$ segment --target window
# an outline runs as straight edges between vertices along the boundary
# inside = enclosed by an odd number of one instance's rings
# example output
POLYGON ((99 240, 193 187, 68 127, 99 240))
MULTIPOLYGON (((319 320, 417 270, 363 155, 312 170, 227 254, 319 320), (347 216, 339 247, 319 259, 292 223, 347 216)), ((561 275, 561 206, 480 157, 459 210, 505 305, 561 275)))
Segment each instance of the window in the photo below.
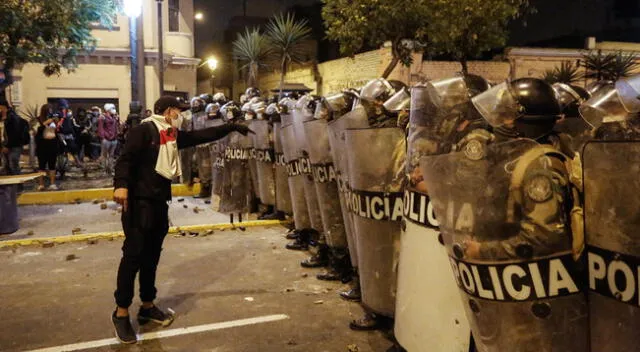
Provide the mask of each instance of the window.
POLYGON ((169 22, 169 31, 172 32, 178 32, 180 31, 179 24, 180 4, 180 0, 169 0, 168 3, 169 8, 168 12, 169 22))

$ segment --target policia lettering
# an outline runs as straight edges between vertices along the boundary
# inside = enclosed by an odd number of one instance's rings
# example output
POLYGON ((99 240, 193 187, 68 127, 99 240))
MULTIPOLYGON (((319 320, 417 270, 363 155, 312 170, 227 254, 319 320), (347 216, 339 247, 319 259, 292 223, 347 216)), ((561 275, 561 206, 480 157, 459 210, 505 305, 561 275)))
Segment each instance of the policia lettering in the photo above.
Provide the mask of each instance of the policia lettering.
POLYGON ((434 207, 427 195, 418 192, 414 192, 409 190, 405 190, 404 195, 404 214, 405 218, 420 225, 438 229, 439 224, 435 217, 434 207))
POLYGON ((401 221, 403 214, 403 200, 402 193, 398 192, 389 193, 379 192, 374 192, 355 190, 351 190, 348 194, 349 197, 347 203, 349 210, 354 214, 361 217, 381 221, 401 221))
POLYGON ((454 274, 455 279, 459 287, 468 294, 482 299, 498 301, 528 301, 569 295, 579 293, 579 289, 576 283, 579 273, 576 272, 572 255, 568 254, 563 256, 543 259, 537 261, 506 264, 487 265, 467 262, 450 257, 450 261, 454 274))
POLYGON ((588 247, 589 286, 590 290, 607 297, 635 306, 640 306, 640 258, 634 256, 626 255, 596 247, 588 247))
POLYGON ((311 165, 312 172, 315 183, 321 183, 336 182, 337 178, 336 171, 334 167, 333 163, 329 163, 325 164, 315 164, 311 165))
POLYGON ((259 162, 273 163, 275 159, 275 157, 273 149, 252 149, 252 157, 258 161, 259 162))
POLYGON ((227 148, 225 151, 225 159, 228 160, 249 160, 251 155, 251 149, 245 148, 247 149, 233 148, 227 148))
POLYGON ((279 166, 286 166, 287 164, 284 154, 285 153, 275 153, 275 164, 279 166))

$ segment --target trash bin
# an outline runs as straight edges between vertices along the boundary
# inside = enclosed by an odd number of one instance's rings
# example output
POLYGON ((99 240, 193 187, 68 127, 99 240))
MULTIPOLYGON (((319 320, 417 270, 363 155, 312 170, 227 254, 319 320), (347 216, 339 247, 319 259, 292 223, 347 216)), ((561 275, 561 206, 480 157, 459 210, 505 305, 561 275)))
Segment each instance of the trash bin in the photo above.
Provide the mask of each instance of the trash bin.
POLYGON ((11 176, 0 176, 0 235, 15 233, 19 229, 18 206, 17 201, 18 189, 18 185, 45 175, 43 172, 11 176))
POLYGON ((0 234, 10 234, 16 232, 19 227, 17 200, 17 184, 12 184, 8 185, 0 185, 0 234))

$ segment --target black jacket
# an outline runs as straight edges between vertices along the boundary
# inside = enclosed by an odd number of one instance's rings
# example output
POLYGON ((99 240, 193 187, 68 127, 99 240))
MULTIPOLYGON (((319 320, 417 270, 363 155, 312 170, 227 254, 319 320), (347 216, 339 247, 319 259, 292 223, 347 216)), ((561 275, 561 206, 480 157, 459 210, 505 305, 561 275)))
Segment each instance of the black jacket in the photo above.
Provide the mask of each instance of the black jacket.
MULTIPOLYGON (((155 170, 159 149, 160 141, 157 127, 152 123, 144 123, 134 127, 130 130, 123 150, 115 165, 114 188, 128 188, 128 199, 144 199, 162 201, 171 200, 171 181, 160 175, 155 170)), ((217 140, 236 130, 234 125, 228 124, 223 126, 213 127, 197 131, 179 131, 177 138, 178 149, 182 149, 217 140)))
POLYGON ((7 137, 6 147, 11 148, 17 147, 21 147, 29 143, 29 126, 27 122, 19 116, 11 109, 7 114, 7 120, 5 121, 5 125, 7 137))

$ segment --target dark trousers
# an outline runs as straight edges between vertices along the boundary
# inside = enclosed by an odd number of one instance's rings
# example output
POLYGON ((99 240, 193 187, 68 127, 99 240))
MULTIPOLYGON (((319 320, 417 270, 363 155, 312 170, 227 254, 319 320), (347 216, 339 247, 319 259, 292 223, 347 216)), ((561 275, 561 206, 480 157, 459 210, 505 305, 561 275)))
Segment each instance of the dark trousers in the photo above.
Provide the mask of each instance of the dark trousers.
POLYGON ((125 236, 125 240, 122 248, 123 254, 118 271, 117 280, 117 288, 114 294, 117 306, 125 308, 131 305, 134 295, 134 287, 136 275, 139 271, 140 300, 144 302, 152 302, 156 297, 157 291, 155 285, 157 267, 160 257, 163 241, 168 231, 168 207, 167 202, 135 199, 130 199, 127 212, 122 214, 122 223, 125 236))

